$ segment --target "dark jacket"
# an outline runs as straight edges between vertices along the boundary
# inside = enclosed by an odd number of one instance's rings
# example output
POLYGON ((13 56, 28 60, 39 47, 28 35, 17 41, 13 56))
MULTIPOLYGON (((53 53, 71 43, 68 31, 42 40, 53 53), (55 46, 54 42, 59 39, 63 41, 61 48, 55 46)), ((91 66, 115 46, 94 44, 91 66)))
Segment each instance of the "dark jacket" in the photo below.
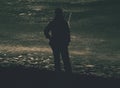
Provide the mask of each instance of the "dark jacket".
POLYGON ((68 24, 64 19, 60 19, 58 20, 54 19, 54 20, 50 22, 46 28, 45 27, 44 33, 47 39, 48 38, 50 41, 50 45, 69 45, 70 39, 70 30, 68 24))

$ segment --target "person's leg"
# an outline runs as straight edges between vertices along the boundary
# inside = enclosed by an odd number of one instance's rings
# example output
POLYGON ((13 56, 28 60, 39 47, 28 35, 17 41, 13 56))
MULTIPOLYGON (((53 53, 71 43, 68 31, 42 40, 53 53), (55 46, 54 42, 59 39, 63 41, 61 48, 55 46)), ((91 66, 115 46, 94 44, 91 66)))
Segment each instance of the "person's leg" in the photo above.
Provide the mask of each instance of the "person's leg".
POLYGON ((68 47, 67 46, 63 46, 62 48, 61 46, 61 51, 62 59, 64 64, 64 68, 66 72, 71 73, 72 73, 71 63, 70 60, 68 51, 68 47))
POLYGON ((55 47, 51 47, 53 52, 54 59, 54 63, 55 65, 54 64, 55 70, 56 72, 60 72, 61 70, 60 57, 60 52, 59 48, 54 46, 55 47))

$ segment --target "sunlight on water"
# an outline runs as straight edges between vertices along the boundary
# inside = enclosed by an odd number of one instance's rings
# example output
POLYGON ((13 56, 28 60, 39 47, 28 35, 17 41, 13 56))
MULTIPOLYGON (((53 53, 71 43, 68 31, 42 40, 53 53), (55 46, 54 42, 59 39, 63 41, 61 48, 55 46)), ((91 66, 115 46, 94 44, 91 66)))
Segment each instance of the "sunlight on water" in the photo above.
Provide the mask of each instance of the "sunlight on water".
POLYGON ((44 7, 46 6, 39 6, 41 5, 36 6, 38 5, 34 6, 29 5, 28 8, 36 11, 41 11, 46 8, 44 7))
POLYGON ((13 53, 18 52, 25 52, 23 51, 28 52, 36 52, 34 51, 39 52, 51 52, 51 49, 43 47, 30 47, 16 46, 0 46, 0 50, 2 51, 13 52, 13 53))
POLYGON ((89 51, 70 51, 71 54, 76 55, 88 55, 92 53, 89 51))
MULTIPOLYGON (((17 46, 8 46, 0 45, 0 50, 4 52, 5 51, 13 53, 19 52, 17 53, 24 52, 41 52, 48 53, 52 53, 52 51, 50 47, 31 47, 17 46)), ((74 50, 70 51, 70 54, 75 55, 88 55, 92 52, 88 51, 72 51, 74 50)), ((21 57, 20 55, 19 57, 21 57)))

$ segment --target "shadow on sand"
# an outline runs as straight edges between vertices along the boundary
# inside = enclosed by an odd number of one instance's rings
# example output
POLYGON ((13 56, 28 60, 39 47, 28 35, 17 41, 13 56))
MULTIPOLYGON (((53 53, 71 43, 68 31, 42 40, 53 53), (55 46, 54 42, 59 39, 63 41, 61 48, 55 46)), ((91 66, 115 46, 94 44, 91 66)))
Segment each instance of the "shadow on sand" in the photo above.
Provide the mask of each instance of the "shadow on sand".
POLYGON ((27 68, 20 66, 16 67, 0 67, 0 88, 100 88, 107 88, 111 87, 115 88, 119 86, 119 79, 109 78, 104 78, 91 75, 82 75, 75 73, 71 74, 67 74, 63 72, 58 74, 57 75, 54 71, 42 70, 35 68, 27 68))

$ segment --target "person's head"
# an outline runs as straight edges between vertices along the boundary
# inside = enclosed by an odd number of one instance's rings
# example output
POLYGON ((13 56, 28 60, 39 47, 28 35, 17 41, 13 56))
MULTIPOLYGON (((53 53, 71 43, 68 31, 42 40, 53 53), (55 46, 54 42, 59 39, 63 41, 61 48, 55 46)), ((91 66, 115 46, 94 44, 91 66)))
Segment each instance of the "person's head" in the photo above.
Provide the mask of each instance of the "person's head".
POLYGON ((55 11, 55 19, 64 19, 64 14, 62 9, 60 8, 56 8, 55 11))

